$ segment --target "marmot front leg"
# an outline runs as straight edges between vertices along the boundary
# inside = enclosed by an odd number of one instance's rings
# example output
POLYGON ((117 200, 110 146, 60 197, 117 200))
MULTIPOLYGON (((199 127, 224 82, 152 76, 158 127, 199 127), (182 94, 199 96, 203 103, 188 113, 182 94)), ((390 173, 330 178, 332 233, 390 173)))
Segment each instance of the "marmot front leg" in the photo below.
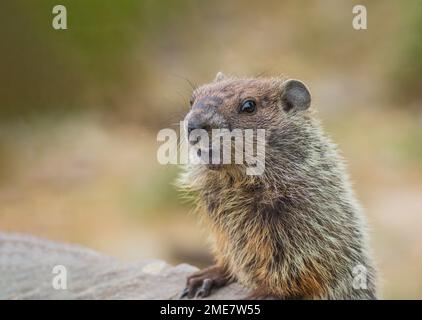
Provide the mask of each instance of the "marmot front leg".
POLYGON ((180 298, 188 297, 189 298, 208 297, 213 289, 218 288, 225 286, 230 281, 230 277, 227 272, 223 267, 216 265, 212 266, 196 272, 187 278, 186 287, 182 293, 180 298))

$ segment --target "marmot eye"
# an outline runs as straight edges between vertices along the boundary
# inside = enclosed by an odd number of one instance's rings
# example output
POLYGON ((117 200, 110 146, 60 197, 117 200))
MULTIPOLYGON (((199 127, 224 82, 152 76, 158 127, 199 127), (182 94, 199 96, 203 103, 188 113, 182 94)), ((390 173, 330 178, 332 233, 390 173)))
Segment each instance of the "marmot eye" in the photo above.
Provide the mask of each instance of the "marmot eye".
POLYGON ((241 113, 252 113, 254 112, 256 108, 256 104, 255 101, 251 100, 247 100, 242 103, 240 110, 241 113))
POLYGON ((192 106, 194 102, 194 98, 192 96, 189 101, 190 106, 192 106))

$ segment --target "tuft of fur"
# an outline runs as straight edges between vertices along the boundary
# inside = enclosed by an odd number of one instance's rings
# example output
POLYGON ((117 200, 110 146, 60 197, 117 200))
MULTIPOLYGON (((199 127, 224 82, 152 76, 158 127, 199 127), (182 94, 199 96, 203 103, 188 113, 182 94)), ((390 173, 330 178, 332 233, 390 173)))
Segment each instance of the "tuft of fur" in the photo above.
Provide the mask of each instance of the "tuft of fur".
POLYGON ((187 165, 179 180, 181 188, 195 194, 195 201, 204 223, 210 230, 211 242, 217 265, 221 266, 235 279, 250 288, 281 299, 377 299, 376 272, 369 249, 366 223, 347 176, 343 159, 339 155, 336 147, 324 133, 312 110, 284 112, 281 105, 280 88, 285 80, 280 78, 266 78, 248 79, 225 78, 219 82, 202 86, 195 91, 194 96, 218 96, 221 100, 221 112, 227 120, 240 115, 233 113, 235 98, 245 93, 253 96, 265 105, 256 117, 240 121, 242 128, 266 128, 265 170, 262 176, 247 176, 238 164, 211 171, 206 165, 187 165), (362 271, 366 287, 356 288, 356 277, 362 271))

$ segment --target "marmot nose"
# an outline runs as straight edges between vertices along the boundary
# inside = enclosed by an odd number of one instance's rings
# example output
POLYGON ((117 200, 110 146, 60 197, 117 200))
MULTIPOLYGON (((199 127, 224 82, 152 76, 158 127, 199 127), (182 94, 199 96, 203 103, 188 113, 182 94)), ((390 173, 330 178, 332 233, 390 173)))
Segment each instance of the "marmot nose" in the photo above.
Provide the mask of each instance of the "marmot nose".
POLYGON ((187 128, 189 136, 193 130, 198 129, 202 129, 208 131, 210 131, 211 128, 210 127, 207 123, 201 121, 193 120, 189 120, 187 128))
POLYGON ((198 121, 193 119, 189 121, 187 127, 188 135, 188 139, 190 144, 193 145, 197 144, 201 139, 203 132, 199 133, 201 135, 199 136, 198 136, 192 137, 191 134, 193 130, 198 129, 202 129, 207 131, 207 134, 209 134, 211 130, 211 129, 208 124, 202 121, 198 121))

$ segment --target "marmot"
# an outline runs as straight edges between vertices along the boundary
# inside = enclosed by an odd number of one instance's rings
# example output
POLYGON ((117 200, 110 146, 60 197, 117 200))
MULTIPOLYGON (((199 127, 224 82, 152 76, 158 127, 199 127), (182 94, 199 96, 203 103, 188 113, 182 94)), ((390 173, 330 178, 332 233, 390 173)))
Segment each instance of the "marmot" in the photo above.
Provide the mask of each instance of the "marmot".
POLYGON ((191 101, 191 108, 185 118, 188 130, 200 128, 207 130, 215 128, 265 129, 265 169, 262 175, 246 175, 243 165, 187 165, 179 181, 184 189, 194 192, 202 218, 211 231, 212 246, 216 264, 190 276, 181 297, 204 297, 210 294, 212 289, 223 286, 231 281, 238 281, 252 290, 247 298, 260 299, 270 298, 281 299, 377 299, 376 272, 369 248, 366 226, 361 209, 353 193, 342 158, 338 154, 336 147, 324 134, 310 107, 311 97, 308 89, 301 81, 282 78, 246 78, 228 77, 219 72, 213 82, 194 89, 191 101))

